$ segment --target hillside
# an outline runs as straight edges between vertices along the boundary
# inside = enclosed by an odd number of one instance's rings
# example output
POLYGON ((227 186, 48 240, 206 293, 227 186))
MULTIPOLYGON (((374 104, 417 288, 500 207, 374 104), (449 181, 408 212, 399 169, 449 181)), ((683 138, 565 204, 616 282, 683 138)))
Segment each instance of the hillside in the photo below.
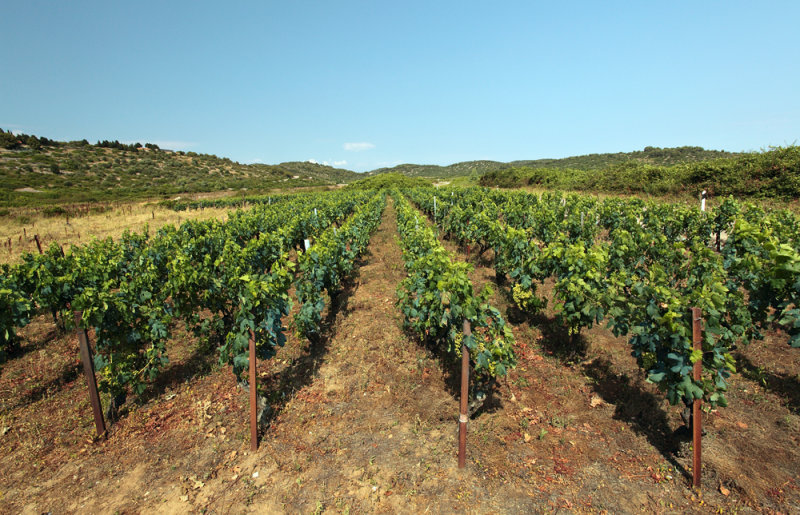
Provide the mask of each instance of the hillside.
POLYGON ((12 135, 0 129, 0 205, 8 206, 57 202, 76 202, 160 196, 226 190, 246 190, 250 192, 279 187, 326 185, 348 182, 358 179, 361 175, 351 171, 307 162, 288 162, 275 165, 259 164, 243 164, 213 155, 159 149, 156 145, 131 145, 105 141, 93 145, 86 141, 60 142, 28 135, 12 135))
POLYGON ((394 172, 411 176, 435 178, 445 178, 476 175, 481 176, 487 173, 516 167, 567 169, 594 170, 629 162, 664 166, 730 157, 734 157, 740 154, 714 150, 706 150, 700 147, 685 146, 673 148, 646 147, 642 151, 594 154, 555 159, 519 160, 507 163, 485 160, 462 162, 446 166, 407 164, 403 164, 390 168, 381 168, 368 172, 367 175, 373 175, 394 172))
POLYGON ((412 177, 445 178, 461 176, 480 175, 493 171, 508 168, 512 165, 496 161, 484 160, 455 163, 447 166, 431 165, 403 164, 388 168, 380 168, 366 173, 365 175, 370 176, 388 173, 398 173, 412 177))
MULTIPOLYGON (((479 183, 484 186, 515 187, 532 186, 554 189, 602 192, 686 195, 694 196, 704 189, 711 195, 733 195, 739 197, 767 197, 794 200, 800 198, 800 147, 792 146, 760 152, 737 154, 733 156, 674 163, 666 156, 656 163, 633 159, 593 169, 578 168, 580 161, 571 161, 575 168, 538 167, 529 165, 516 166, 490 172, 480 176, 479 183)), ((706 155, 706 151, 694 154, 698 157, 706 155)))

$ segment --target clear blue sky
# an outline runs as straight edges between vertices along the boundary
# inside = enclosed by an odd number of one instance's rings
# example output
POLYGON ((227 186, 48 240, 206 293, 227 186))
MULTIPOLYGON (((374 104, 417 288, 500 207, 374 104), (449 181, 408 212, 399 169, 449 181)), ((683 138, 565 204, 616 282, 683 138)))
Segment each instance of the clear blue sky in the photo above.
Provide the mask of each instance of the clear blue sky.
POLYGON ((737 151, 800 143, 800 2, 705 1, 635 2, 340 1, 220 2, 105 2, 5 1, 0 19, 0 127, 62 140, 84 139, 154 142, 164 147, 210 153, 240 161, 273 163, 312 159, 359 171, 406 162, 444 164, 474 159, 517 160, 686 145, 737 151))

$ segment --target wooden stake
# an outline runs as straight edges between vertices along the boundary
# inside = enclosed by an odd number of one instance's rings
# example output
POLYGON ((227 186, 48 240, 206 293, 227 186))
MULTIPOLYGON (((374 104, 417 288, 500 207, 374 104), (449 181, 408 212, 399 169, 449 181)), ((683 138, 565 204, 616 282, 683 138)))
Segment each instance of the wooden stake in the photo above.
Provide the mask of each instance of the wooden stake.
MULTIPOLYGON (((464 468, 466 461, 466 443, 468 412, 469 380, 469 350, 466 343, 462 343, 461 390, 459 425, 459 437, 458 468, 464 468)), ((471 329, 469 321, 465 319, 463 322, 463 332, 465 340, 471 334, 471 329)))
MULTIPOLYGON (((702 430, 702 399, 695 399, 693 403, 692 412, 693 440, 693 487, 700 489, 701 485, 701 452, 702 430)), ((702 350, 702 311, 698 308, 692 308, 693 350, 702 350)), ((702 358, 694 363, 693 372, 693 378, 696 382, 701 380, 702 362, 702 358)))
POLYGON ((38 234, 35 234, 34 237, 39 253, 39 254, 43 254, 42 246, 41 245, 38 234))
POLYGON ((91 404, 98 437, 105 436, 107 432, 104 420, 99 396, 94 368, 86 330, 80 327, 82 315, 82 311, 75 311, 74 315, 79 343, 80 355, 88 385, 91 404))
POLYGON ((255 335, 251 330, 249 342, 249 375, 250 397, 250 425, 251 447, 251 451, 256 451, 258 447, 257 407, 257 395, 256 372, 256 354, 255 335))

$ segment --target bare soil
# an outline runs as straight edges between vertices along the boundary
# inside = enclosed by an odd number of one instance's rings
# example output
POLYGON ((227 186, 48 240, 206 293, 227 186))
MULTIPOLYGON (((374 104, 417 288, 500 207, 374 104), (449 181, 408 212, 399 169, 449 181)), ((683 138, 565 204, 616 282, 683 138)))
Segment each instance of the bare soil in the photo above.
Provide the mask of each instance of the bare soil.
MULTIPOLYGON (((521 362, 499 385, 491 400, 469 423, 467 468, 456 468, 458 399, 453 363, 404 333, 394 291, 404 274, 391 202, 356 273, 328 307, 324 333, 313 343, 292 336, 275 359, 259 364, 260 383, 272 407, 256 453, 249 452, 247 394, 237 386, 230 370, 217 364, 215 354, 180 331, 170 348, 171 365, 140 401, 129 400, 107 439, 95 440, 85 381, 80 370, 75 335, 57 333, 50 317, 42 316, 24 330, 23 351, 0 368, 0 512, 7 513, 324 513, 378 513, 701 512, 800 513, 800 377, 800 353, 786 345, 786 335, 774 334, 737 352, 741 371, 731 381, 730 406, 705 414, 703 492, 690 490, 690 446, 680 433, 681 418, 653 386, 645 382, 625 343, 600 326, 584 332, 577 345, 566 340, 550 305, 538 319, 526 319, 509 304, 507 288, 494 276, 490 255, 468 257, 449 242, 444 242, 457 257, 474 263, 473 283, 494 285, 494 302, 512 323, 521 362)), ((549 297, 551 285, 543 284, 540 291, 549 297)))

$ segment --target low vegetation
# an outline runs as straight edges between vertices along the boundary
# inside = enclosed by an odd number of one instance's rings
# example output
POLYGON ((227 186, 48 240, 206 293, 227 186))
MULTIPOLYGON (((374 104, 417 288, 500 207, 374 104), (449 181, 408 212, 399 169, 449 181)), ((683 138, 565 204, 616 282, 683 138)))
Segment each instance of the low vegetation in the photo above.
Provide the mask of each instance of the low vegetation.
POLYGON ((390 168, 383 168, 372 171, 366 175, 378 175, 388 173, 399 173, 410 176, 443 179, 458 177, 480 177, 484 175, 522 167, 531 168, 595 170, 631 162, 646 165, 669 166, 684 163, 712 160, 722 158, 735 157, 742 154, 713 150, 707 150, 700 147, 687 146, 672 148, 648 147, 640 151, 582 155, 556 159, 519 160, 506 163, 488 160, 469 161, 452 164, 447 166, 408 164, 403 164, 390 168))
POLYGON ((355 189, 380 189, 403 188, 408 188, 422 186, 428 186, 432 183, 424 179, 417 177, 411 177, 398 173, 388 173, 368 177, 352 183, 349 187, 355 189))
POLYGON ((658 194, 679 194, 707 189, 711 195, 729 195, 753 197, 773 197, 787 199, 800 198, 800 147, 790 146, 757 153, 741 154, 736 156, 676 164, 651 164, 638 160, 631 160, 599 168, 537 168, 529 166, 512 167, 487 173, 480 178, 480 185, 505 187, 538 186, 549 189, 658 194))
POLYGON ((179 194, 231 190, 261 192, 274 188, 325 185, 349 182, 359 177, 355 172, 307 162, 292 162, 275 165, 257 164, 247 165, 213 155, 161 149, 155 144, 126 144, 115 141, 103 141, 93 145, 86 141, 58 142, 43 137, 7 132, 0 129, 0 206, 20 206, 78 202, 89 202, 154 197, 167 197, 179 194))

